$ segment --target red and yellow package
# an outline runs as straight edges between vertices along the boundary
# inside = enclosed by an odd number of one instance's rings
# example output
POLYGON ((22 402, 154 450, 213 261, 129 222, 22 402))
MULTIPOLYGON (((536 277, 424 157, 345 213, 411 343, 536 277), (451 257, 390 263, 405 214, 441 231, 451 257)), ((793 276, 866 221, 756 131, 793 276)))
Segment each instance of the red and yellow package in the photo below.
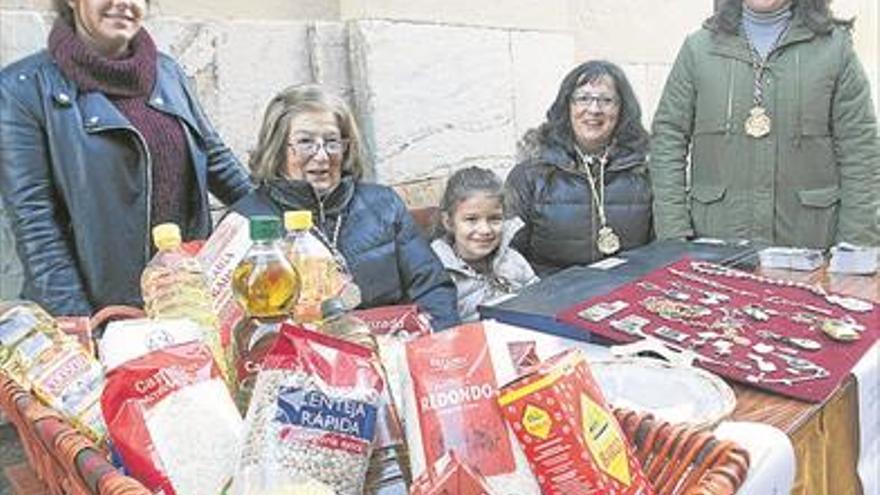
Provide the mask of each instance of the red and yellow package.
POLYGON ((651 495, 653 490, 645 478, 628 442, 596 383, 582 353, 576 349, 563 352, 535 367, 518 379, 502 387, 498 400, 504 415, 525 453, 544 495, 565 495, 579 493, 600 493, 604 495, 651 495))
POLYGON ((493 356, 483 324, 471 323, 420 338, 405 344, 405 358, 407 370, 403 395, 404 413, 406 434, 414 477, 419 477, 450 451, 454 451, 462 463, 483 475, 494 495, 516 495, 538 493, 538 486, 526 464, 526 460, 509 431, 497 403, 498 387, 497 374, 498 357, 493 356))

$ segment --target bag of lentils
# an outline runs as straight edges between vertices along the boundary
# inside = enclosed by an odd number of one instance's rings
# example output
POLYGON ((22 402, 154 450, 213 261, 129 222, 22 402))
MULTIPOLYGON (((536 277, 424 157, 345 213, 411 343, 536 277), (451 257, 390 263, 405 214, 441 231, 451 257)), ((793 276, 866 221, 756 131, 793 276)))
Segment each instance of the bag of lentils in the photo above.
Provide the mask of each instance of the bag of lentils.
POLYGON ((291 325, 284 324, 281 335, 267 355, 258 376, 246 419, 246 435, 232 490, 234 494, 298 493, 348 495, 362 495, 374 435, 378 410, 382 405, 383 381, 373 362, 374 356, 369 349, 346 341, 291 325))

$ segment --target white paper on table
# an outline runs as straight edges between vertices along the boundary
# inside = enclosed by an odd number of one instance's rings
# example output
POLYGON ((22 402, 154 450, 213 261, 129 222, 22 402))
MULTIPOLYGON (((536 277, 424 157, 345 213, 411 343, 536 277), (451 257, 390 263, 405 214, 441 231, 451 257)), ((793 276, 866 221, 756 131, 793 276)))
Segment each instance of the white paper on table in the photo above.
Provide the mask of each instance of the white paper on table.
POLYGON ((862 485, 864 494, 880 494, 880 481, 877 468, 880 463, 880 411, 880 380, 878 380, 878 368, 880 368, 880 343, 876 342, 851 370, 856 379, 858 402, 860 444, 858 471, 862 485))
POLYGON ((717 438, 734 441, 747 450, 750 457, 750 466, 746 480, 737 492, 738 495, 786 495, 790 493, 794 482, 796 469, 796 460, 793 446, 790 439, 782 430, 766 424, 751 422, 733 422, 727 421, 721 423, 713 433, 717 438))

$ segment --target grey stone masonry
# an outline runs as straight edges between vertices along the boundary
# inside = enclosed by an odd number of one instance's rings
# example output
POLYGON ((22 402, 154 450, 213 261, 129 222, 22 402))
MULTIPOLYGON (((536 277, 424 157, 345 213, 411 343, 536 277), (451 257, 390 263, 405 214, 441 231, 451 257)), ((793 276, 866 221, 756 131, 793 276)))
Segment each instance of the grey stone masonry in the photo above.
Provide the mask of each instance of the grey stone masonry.
MULTIPOLYGON (((516 142, 527 129, 540 123, 555 94, 561 78, 574 62, 574 38, 570 33, 379 20, 325 21, 211 20, 151 16, 147 25, 160 49, 177 58, 189 76, 205 110, 223 138, 245 165, 255 141, 265 105, 272 96, 290 84, 321 83, 350 100, 362 130, 371 165, 366 179, 394 186, 412 208, 437 204, 448 176, 458 168, 475 165, 491 168, 503 176, 514 164, 516 142)), ((0 64, 4 65, 44 48, 53 17, 43 12, 0 8, 0 64)), ((13 297, 18 291, 22 274, 14 254, 11 233, 5 220, 0 218, 0 298, 13 297)))

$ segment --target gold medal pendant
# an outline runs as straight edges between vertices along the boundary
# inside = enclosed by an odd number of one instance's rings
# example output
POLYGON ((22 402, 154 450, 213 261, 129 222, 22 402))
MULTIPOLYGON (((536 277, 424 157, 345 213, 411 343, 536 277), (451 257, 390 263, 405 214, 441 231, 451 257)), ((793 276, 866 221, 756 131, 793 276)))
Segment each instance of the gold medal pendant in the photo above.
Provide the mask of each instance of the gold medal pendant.
POLYGON ((746 134, 754 138, 761 138, 769 134, 771 129, 771 118, 767 113, 765 108, 761 106, 754 106, 750 111, 750 115, 746 120, 744 125, 746 134))
POLYGON ((601 227, 598 232, 597 241, 598 251, 604 255, 610 255, 616 253, 620 248, 620 242, 619 238, 612 228, 606 225, 601 227))

